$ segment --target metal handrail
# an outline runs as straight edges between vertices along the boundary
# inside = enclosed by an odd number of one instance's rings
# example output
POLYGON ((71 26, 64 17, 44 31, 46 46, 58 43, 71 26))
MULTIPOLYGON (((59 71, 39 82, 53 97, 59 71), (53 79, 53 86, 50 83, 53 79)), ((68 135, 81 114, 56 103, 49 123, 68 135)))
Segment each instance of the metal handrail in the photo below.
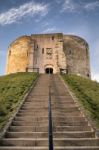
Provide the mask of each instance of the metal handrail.
POLYGON ((49 113, 49 150, 53 150, 53 133, 52 120, 52 115, 51 102, 51 86, 49 86, 49 105, 48 109, 49 113))
POLYGON ((26 70, 26 72, 35 72, 39 74, 39 68, 27 67, 26 70), (29 71, 30 70, 32 71, 29 71))

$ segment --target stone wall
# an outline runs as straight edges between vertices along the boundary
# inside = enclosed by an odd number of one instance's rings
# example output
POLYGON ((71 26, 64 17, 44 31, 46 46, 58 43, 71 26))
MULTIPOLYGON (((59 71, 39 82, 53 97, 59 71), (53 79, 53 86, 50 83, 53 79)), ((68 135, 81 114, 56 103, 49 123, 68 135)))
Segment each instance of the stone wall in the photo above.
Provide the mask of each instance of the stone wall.
POLYGON ((20 72, 25 72, 29 62, 27 61, 29 61, 28 56, 28 52, 31 47, 31 38, 28 36, 24 36, 22 37, 21 37, 17 39, 10 45, 8 49, 7 64, 6 72, 7 74, 11 73, 20 72))
POLYGON ((66 59, 65 55, 63 51, 63 34, 59 33, 55 34, 39 34, 33 35, 35 34, 31 35, 31 36, 34 41, 35 39, 38 45, 38 48, 37 63, 36 67, 39 67, 40 69, 40 73, 45 73, 45 69, 48 67, 52 67, 53 68, 53 72, 56 73, 60 72, 60 68, 64 68, 65 70, 66 66, 66 59), (48 53, 50 54, 47 54, 48 53))
POLYGON ((61 33, 54 33, 52 34, 34 34, 30 36, 24 36, 20 37, 13 42, 12 43, 9 47, 8 49, 7 64, 7 68, 6 72, 7 74, 11 73, 20 72, 27 72, 25 71, 33 72, 33 68, 39 68, 40 73, 45 73, 46 68, 51 68, 53 69, 53 73, 59 73, 61 68, 67 70, 67 73, 71 74, 75 74, 80 75, 86 77, 90 77, 90 73, 89 56, 89 48, 87 42, 83 39, 79 37, 70 35, 64 35, 61 33))
POLYGON ((90 77, 90 73, 89 58, 89 48, 87 42, 81 38, 76 36, 64 35, 64 50, 66 57, 67 69, 69 74, 74 74, 90 77))

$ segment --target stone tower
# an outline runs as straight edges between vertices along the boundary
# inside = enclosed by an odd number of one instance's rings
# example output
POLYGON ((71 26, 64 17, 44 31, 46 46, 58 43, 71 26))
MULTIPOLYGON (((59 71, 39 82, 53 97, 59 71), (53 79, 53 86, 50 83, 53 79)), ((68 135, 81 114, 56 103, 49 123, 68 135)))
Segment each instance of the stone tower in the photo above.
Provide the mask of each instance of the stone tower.
POLYGON ((83 39, 77 36, 68 35, 64 35, 61 33, 55 33, 51 34, 33 34, 30 36, 24 36, 20 37, 10 44, 9 48, 8 49, 7 61, 6 72, 7 74, 11 73, 20 72, 35 72, 39 71, 41 73, 55 73, 53 74, 60 73, 60 71, 61 71, 68 74, 75 74, 90 78, 90 74, 89 55, 89 47, 87 42, 83 39))

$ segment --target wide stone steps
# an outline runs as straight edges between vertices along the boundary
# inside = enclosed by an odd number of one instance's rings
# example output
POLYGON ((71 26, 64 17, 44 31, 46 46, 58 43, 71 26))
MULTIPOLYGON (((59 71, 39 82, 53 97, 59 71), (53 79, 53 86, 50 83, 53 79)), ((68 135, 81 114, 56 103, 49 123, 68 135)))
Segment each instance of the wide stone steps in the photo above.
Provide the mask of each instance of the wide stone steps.
MULTIPOLYGON (((54 112, 53 115, 57 117, 65 116, 66 115, 70 117, 72 116, 73 117, 81 117, 82 115, 82 114, 77 112, 71 113, 66 113, 54 112)), ((24 116, 34 116, 36 113, 40 118, 40 116, 44 116, 47 117, 47 115, 46 114, 41 112, 42 113, 36 112, 37 113, 32 112, 34 113, 30 112, 31 113, 27 112, 22 112, 16 115, 17 116, 21 116, 19 117, 24 116)))
MULTIPOLYGON (((57 148, 55 145, 54 150, 99 150, 99 147, 95 146, 77 146, 79 147, 74 146, 68 147, 69 146, 64 147, 66 146, 62 147, 64 146, 60 147, 58 146, 57 148)), ((48 147, 35 147, 37 146, 29 147, 22 147, 18 146, 18 147, 15 146, 11 147, 13 146, 6 147, 8 146, 4 147, 4 145, 1 149, 0 147, 0 150, 48 150, 48 147)))
MULTIPOLYGON (((26 119, 26 121, 22 120, 23 121, 17 120, 19 121, 14 121, 12 122, 12 126, 25 126, 23 125, 28 126, 34 126, 38 125, 41 126, 45 126, 46 125, 47 127, 48 123, 46 120, 46 122, 44 121, 39 121, 35 122, 37 121, 33 122, 31 119, 31 121, 27 121, 26 119)), ((80 121, 69 121, 67 122, 61 121, 59 122, 58 123, 59 125, 63 127, 64 126, 87 126, 88 122, 87 124, 87 120, 86 122, 80 121)), ((57 121, 55 121, 55 119, 53 123, 56 127, 57 125, 57 121)))
POLYGON ((99 139, 95 137, 95 133, 82 112, 80 110, 78 106, 74 101, 67 89, 59 78, 59 77, 54 75, 50 77, 49 75, 41 75, 36 85, 23 104, 19 111, 13 119, 11 124, 7 130, 5 135, 0 141, 0 150, 48 150, 49 140, 48 136, 49 138, 48 128, 49 130, 48 121, 49 121, 48 112, 49 84, 51 85, 51 98, 52 116, 53 134, 53 138, 54 150, 99 150, 99 139))
MULTIPOLYGON (((6 134, 6 138, 39 138, 37 137, 42 138, 40 137, 44 138, 48 138, 48 132, 42 132, 44 133, 40 132, 24 132, 20 131, 22 132, 7 132, 6 134)), ((93 133, 92 132, 92 134, 93 134, 93 133)))
MULTIPOLYGON (((5 138, 3 139, 2 139, 0 144, 2 145, 9 146, 48 146, 48 138, 5 138)), ((54 146, 64 146, 62 145, 67 146, 84 146, 82 145, 87 146, 99 146, 99 141, 98 139, 90 138, 54 138, 54 146)))
MULTIPOLYGON (((68 131, 66 132, 55 132, 53 133, 53 137, 66 138, 73 138, 71 137, 76 138, 89 138, 87 137, 91 138, 94 138, 95 137, 95 133, 92 131, 82 131, 76 132, 78 131, 74 132, 68 131)), ((44 138, 48 138, 48 132, 42 132, 44 133, 40 132, 24 132, 20 131, 22 132, 7 132, 6 135, 7 138, 26 138, 24 137, 29 138, 36 138, 44 136, 42 137, 44 138)))
POLYGON ((2 138, 0 145, 3 146, 1 145, 8 146, 28 146, 26 147, 31 146, 48 146, 48 138, 4 138, 3 140, 2 138))
MULTIPOLYGON (((64 113, 69 113, 73 114, 74 111, 74 114, 78 112, 80 114, 81 114, 78 109, 79 108, 71 108, 73 109, 69 108, 63 109, 65 108, 61 109, 57 109, 52 111, 55 113, 57 112, 58 114, 59 112, 64 113)), ((40 108, 40 111, 38 108, 38 110, 34 108, 30 110, 31 109, 22 109, 18 112, 23 112, 28 113, 29 112, 30 113, 37 112, 41 111, 42 114, 43 111, 47 111, 48 110, 47 106, 46 108, 40 108)))
MULTIPOLYGON (((48 127, 46 126, 39 127, 27 126, 10 126, 9 129, 11 131, 17 132, 22 131, 26 132, 26 131, 30 132, 34 131, 37 132, 38 130, 38 132, 42 131, 43 132, 47 132, 48 131, 48 127)), ((63 126, 65 127, 60 126, 56 127, 58 126, 54 127, 53 126, 53 130, 54 132, 63 131, 91 131, 90 128, 91 127, 83 126, 63 126)))
POLYGON ((68 139, 64 138, 54 138, 54 146, 64 146, 62 145, 67 146, 84 146, 82 145, 87 146, 99 146, 99 139, 91 138, 66 138, 68 139))
POLYGON ((30 122, 26 121, 13 121, 12 124, 12 126, 25 126, 23 125, 28 126, 34 126, 34 127, 39 125, 40 126, 44 126, 42 127, 47 126, 48 126, 48 122, 47 121, 45 122, 46 121, 42 122, 36 122, 30 121, 32 122, 28 121, 30 122))
MULTIPOLYGON (((61 116, 59 117, 53 116, 53 120, 57 120, 57 119, 61 121, 63 121, 64 118, 64 121, 68 122, 69 121, 73 121, 71 122, 76 121, 86 121, 85 117, 79 117, 75 116, 77 117, 71 117, 73 116, 69 117, 61 116)), ((33 119, 34 120, 38 119, 36 120, 42 120, 44 117, 44 119, 48 119, 48 115, 45 114, 45 116, 40 116, 42 117, 37 116, 39 117, 33 116, 35 117, 31 116, 24 116, 26 117, 18 115, 13 119, 15 120, 19 119, 17 120, 23 119, 21 120, 25 119, 24 120, 30 119, 31 121, 33 119)))
POLYGON ((41 132, 39 131, 44 132, 48 132, 48 127, 46 126, 40 126, 42 127, 34 126, 35 127, 31 126, 10 126, 9 129, 9 131, 20 132, 20 131, 27 132, 25 131, 29 132, 33 132, 31 131, 37 132, 41 132))
POLYGON ((80 149, 86 149, 86 150, 90 149, 96 150, 94 149, 99 149, 99 139, 95 137, 95 134, 92 128, 86 119, 83 114, 80 110, 78 106, 74 101, 68 90, 63 84, 59 77, 52 77, 53 79, 52 86, 52 90, 53 96, 52 94, 53 105, 50 106, 52 106, 53 122, 53 136, 54 144, 54 148, 57 149, 59 148, 60 150, 65 149, 63 150, 69 149, 67 150, 73 149, 71 150, 80 149), (62 120, 59 114, 59 116, 54 113, 55 112, 60 112, 60 114, 64 113, 64 115, 62 115, 63 119, 62 120), (59 136, 55 133, 58 133, 59 132, 64 133, 59 136), (54 134, 56 134, 56 136, 54 136, 54 134), (80 116, 78 115, 79 113, 80 115, 80 116), (69 102, 70 100, 70 104, 69 102), (67 90, 64 90, 65 89, 67 90), (55 122, 57 123, 54 123, 55 122), (65 133, 67 134, 64 134, 65 133))

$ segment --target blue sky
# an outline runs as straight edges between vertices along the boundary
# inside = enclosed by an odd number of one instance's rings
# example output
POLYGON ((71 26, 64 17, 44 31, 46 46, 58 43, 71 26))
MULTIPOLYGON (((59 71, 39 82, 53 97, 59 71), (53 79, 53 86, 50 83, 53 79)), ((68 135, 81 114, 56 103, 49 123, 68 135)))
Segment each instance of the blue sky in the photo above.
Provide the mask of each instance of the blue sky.
POLYGON ((82 37, 89 43, 90 51, 90 64, 91 68, 92 78, 97 80, 98 82, 99 80, 99 0, 0 0, 0 75, 2 75, 5 73, 6 59, 7 49, 10 43, 14 40, 19 36, 24 35, 30 35, 34 33, 44 33, 61 32, 65 34, 70 34, 77 35, 82 37))

